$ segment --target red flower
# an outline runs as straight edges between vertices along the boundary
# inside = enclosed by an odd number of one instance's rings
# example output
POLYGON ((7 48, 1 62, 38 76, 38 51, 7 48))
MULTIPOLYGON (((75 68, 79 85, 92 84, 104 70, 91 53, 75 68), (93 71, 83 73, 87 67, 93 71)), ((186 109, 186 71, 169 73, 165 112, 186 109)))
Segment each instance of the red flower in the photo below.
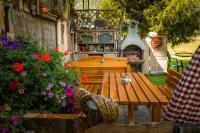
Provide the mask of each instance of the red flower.
POLYGON ((19 72, 19 73, 23 71, 23 64, 21 63, 15 63, 14 66, 14 70, 15 72, 19 72))
POLYGON ((83 82, 87 82, 88 78, 87 80, 87 75, 85 74, 83 74, 81 78, 82 83, 83 82))
POLYGON ((51 59, 49 55, 47 54, 42 54, 41 56, 41 60, 44 62, 49 62, 51 59))
POLYGON ((13 80, 9 82, 8 87, 10 90, 15 90, 18 86, 18 81, 14 80, 13 80))
POLYGON ((54 51, 57 52, 59 51, 59 48, 54 48, 54 51))

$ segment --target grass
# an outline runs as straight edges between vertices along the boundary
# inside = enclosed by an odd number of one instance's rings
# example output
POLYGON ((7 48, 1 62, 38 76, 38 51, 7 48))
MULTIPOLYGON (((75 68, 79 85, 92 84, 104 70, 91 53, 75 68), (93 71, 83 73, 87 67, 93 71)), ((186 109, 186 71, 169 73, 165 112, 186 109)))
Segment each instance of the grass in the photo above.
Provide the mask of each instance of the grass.
POLYGON ((166 75, 164 74, 149 74, 145 76, 151 81, 149 82, 153 83, 155 85, 166 85, 165 79, 166 81, 166 75))

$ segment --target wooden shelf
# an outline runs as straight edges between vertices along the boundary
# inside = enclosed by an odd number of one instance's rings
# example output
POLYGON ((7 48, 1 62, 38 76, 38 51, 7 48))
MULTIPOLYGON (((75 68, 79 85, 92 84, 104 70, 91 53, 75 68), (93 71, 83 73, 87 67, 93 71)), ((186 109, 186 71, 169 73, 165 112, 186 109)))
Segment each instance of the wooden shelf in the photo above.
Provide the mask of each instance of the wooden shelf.
POLYGON ((77 50, 82 52, 79 53, 86 54, 95 54, 93 55, 100 54, 115 54, 117 53, 112 51, 116 51, 117 47, 116 48, 115 35, 115 29, 103 29, 93 30, 95 29, 87 30, 88 29, 84 30, 80 29, 76 31, 77 35, 77 41, 76 46, 77 44, 77 50), (99 51, 97 52, 92 52, 94 51, 99 51), (107 51, 109 52, 104 52, 107 51))

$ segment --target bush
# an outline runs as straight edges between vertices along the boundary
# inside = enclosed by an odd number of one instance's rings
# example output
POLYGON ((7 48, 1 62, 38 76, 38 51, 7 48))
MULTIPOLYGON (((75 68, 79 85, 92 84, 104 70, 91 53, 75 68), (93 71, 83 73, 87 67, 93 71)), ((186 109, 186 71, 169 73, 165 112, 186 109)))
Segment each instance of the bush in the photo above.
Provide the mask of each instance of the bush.
MULTIPOLYGON (((8 40, 6 34, 0 34, 0 94, 0 124, 6 121, 13 119, 13 116, 21 116, 28 112, 51 113, 79 113, 79 108, 75 106, 73 91, 77 88, 79 84, 78 75, 76 71, 72 69, 67 69, 63 67, 63 60, 64 54, 60 52, 59 53, 57 47, 53 50, 45 51, 37 47, 37 43, 32 39, 28 37, 18 37, 12 42, 8 40)), ((13 123, 13 121, 10 122, 13 123)))

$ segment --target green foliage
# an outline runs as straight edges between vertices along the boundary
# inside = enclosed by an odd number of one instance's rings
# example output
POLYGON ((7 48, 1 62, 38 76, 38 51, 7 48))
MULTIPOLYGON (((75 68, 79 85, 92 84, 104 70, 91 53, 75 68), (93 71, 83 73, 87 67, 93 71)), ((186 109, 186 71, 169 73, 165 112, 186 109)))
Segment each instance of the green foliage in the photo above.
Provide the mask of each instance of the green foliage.
POLYGON ((200 27, 200 0, 181 0, 183 1, 176 0, 172 0, 168 2, 167 0, 163 0, 162 2, 154 4, 144 11, 146 17, 149 23, 150 27, 151 30, 158 31, 164 31, 168 36, 168 40, 172 42, 173 45, 178 44, 182 42, 186 42, 190 40, 191 40, 191 38, 197 35, 198 35, 200 27))
POLYGON ((101 4, 100 3, 100 8, 103 9, 115 9, 121 14, 119 15, 122 19, 123 25, 123 32, 127 32, 128 23, 130 19, 135 19, 139 21, 140 22, 139 31, 139 32, 142 37, 148 34, 149 29, 148 28, 148 24, 143 12, 144 12, 145 8, 146 9, 150 6, 160 0, 148 1, 150 0, 103 0, 101 4))
POLYGON ((63 65, 63 53, 59 52, 55 49, 56 50, 45 51, 37 47, 37 43, 30 38, 26 37, 20 37, 16 38, 13 42, 9 42, 5 34, 2 36, 0 33, 0 40, 1 38, 0 47, 0 125, 3 119, 10 119, 14 116, 20 116, 26 113, 31 112, 35 112, 40 113, 44 112, 55 113, 70 113, 77 112, 78 110, 75 105, 73 94, 73 89, 77 88, 79 83, 78 74, 75 70, 71 69, 65 69, 63 65))
MULTIPOLYGON (((103 9, 106 8, 114 8, 123 13, 123 20, 127 21, 129 19, 133 18, 139 21, 140 23, 140 33, 142 36, 147 35, 149 31, 157 31, 155 32, 161 31, 165 33, 168 37, 168 40, 172 42, 173 45, 179 44, 179 43, 188 41, 195 36, 199 34, 200 24, 200 0, 103 0, 103 2, 100 7, 103 9)), ((126 25, 124 26, 125 30, 126 30, 126 25)))

